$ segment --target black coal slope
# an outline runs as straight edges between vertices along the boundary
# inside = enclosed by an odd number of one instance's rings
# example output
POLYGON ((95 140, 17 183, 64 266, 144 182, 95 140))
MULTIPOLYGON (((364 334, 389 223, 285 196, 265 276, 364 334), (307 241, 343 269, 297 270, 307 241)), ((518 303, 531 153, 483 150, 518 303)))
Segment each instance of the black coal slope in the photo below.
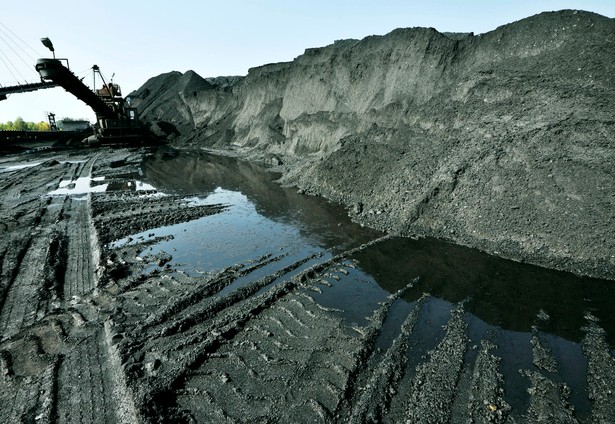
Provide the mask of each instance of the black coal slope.
POLYGON ((386 35, 338 41, 327 47, 308 49, 293 61, 252 68, 247 76, 204 80, 191 71, 184 74, 175 72, 152 78, 132 95, 144 119, 174 140, 175 144, 238 150, 248 157, 286 163, 283 182, 346 204, 356 220, 377 228, 406 235, 418 233, 437 236, 505 257, 598 277, 615 278, 615 172, 615 117, 615 20, 588 12, 567 10, 539 14, 480 35, 440 33, 432 28, 397 29, 386 35))

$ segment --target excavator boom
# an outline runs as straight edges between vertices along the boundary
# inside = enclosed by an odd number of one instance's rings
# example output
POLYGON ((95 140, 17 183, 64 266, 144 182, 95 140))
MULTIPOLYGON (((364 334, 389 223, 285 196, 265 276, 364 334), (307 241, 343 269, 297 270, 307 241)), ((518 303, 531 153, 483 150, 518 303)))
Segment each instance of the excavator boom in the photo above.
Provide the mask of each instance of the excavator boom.
POLYGON ((109 119, 122 118, 97 95, 78 78, 66 67, 62 64, 60 59, 46 59, 38 59, 37 63, 35 68, 39 73, 43 81, 50 81, 56 85, 60 86, 91 107, 99 117, 109 119))

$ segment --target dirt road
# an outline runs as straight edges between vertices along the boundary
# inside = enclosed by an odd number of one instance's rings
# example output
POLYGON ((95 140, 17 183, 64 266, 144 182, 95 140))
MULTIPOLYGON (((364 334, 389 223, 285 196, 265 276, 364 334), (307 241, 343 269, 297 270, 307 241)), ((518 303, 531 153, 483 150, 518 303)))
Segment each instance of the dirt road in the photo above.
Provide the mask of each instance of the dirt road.
POLYGON ((615 422, 615 359, 600 311, 584 310, 577 337, 552 331, 560 318, 543 309, 528 318, 533 328, 514 331, 480 319, 471 298, 449 303, 432 294, 415 292, 424 288, 419 273, 394 266, 402 287, 362 295, 371 287, 360 269, 368 265, 361 255, 373 248, 384 250, 391 237, 376 235, 351 247, 290 254, 280 249, 198 275, 184 271, 165 253, 147 249, 172 236, 155 234, 151 229, 229 214, 230 205, 196 203, 179 194, 162 193, 142 181, 144 150, 99 150, 4 157, 0 159, 0 330, 0 421, 8 423, 265 422, 579 422, 598 423, 615 422))

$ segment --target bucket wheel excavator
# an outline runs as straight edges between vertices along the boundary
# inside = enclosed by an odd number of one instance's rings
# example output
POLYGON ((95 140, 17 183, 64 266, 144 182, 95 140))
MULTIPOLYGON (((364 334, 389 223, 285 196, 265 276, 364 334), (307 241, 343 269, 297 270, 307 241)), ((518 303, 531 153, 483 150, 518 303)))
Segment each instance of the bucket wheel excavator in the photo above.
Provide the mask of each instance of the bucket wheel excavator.
POLYGON ((60 86, 86 104, 95 112, 97 122, 93 125, 94 129, 94 134, 85 139, 84 143, 91 145, 109 144, 132 145, 146 144, 155 141, 152 136, 139 122, 136 108, 130 107, 130 99, 122 97, 120 86, 111 82, 106 82, 96 64, 92 68, 94 75, 94 88, 97 74, 102 82, 102 88, 93 91, 78 78, 69 68, 68 59, 59 59, 55 57, 55 52, 52 42, 47 38, 42 38, 41 42, 53 53, 53 58, 44 58, 38 59, 35 68, 41 78, 41 82, 13 87, 0 87, 0 97, 8 94, 29 91, 60 86))

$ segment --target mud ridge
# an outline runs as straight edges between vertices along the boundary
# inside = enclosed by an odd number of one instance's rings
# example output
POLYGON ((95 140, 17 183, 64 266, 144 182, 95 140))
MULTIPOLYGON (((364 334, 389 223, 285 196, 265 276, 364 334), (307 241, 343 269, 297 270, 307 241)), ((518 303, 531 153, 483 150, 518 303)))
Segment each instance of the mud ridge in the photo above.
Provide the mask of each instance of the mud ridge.
POLYGON ((604 330, 598 326, 596 317, 588 313, 586 316, 587 323, 585 329, 586 335, 583 341, 583 348, 585 353, 588 358, 588 387, 589 397, 593 403, 591 418, 591 422, 608 422, 615 419, 615 360, 604 340, 604 330))
POLYGON ((490 353, 496 346, 492 343, 486 340, 482 340, 478 357, 475 364, 472 376, 472 387, 468 404, 468 414, 470 419, 478 423, 502 423, 506 422, 511 407, 504 399, 503 380, 503 376, 498 370, 499 358, 490 353))
POLYGON ((407 422, 413 422, 424 420, 435 423, 447 423, 450 419, 450 408, 463 362, 463 356, 467 347, 466 324, 463 319, 463 305, 461 304, 453 310, 451 319, 446 326, 446 335, 437 348, 429 353, 429 360, 419 366, 413 379, 411 393, 407 408, 406 417, 407 422))

